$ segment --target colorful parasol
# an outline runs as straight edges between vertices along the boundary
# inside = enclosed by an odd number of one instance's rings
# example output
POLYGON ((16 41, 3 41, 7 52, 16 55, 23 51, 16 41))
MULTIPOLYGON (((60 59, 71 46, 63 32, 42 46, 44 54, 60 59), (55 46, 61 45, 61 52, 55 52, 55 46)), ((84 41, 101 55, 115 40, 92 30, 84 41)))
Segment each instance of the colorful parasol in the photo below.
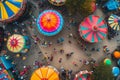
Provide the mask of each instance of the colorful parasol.
POLYGON ((112 69, 112 73, 114 76, 118 76, 120 73, 120 69, 117 67, 113 67, 112 69))
POLYGON ((91 80, 91 76, 92 72, 88 72, 86 69, 85 71, 81 71, 75 75, 75 76, 74 80, 91 80))
POLYGON ((120 59, 120 51, 115 51, 114 50, 113 55, 116 59, 120 59))
POLYGON ((66 0, 48 0, 50 3, 56 6, 61 6, 65 4, 66 0))
POLYGON ((104 61, 104 64, 107 65, 111 65, 112 63, 110 59, 106 58, 104 61))
POLYGON ((54 68, 50 66, 46 66, 48 67, 42 67, 36 70, 32 75, 31 80, 59 80, 59 75, 58 71, 54 68))
POLYGON ((16 34, 15 34, 10 37, 9 38, 7 44, 8 51, 9 49, 10 51, 15 53, 19 52, 24 48, 25 44, 25 38, 24 40, 23 36, 16 34))
POLYGON ((115 30, 120 30, 120 17, 116 15, 113 14, 112 13, 108 19, 108 23, 111 28, 115 30))
POLYGON ((87 41, 93 43, 98 42, 102 40, 106 37, 107 31, 108 31, 107 26, 102 18, 98 16, 92 15, 91 15, 86 18, 84 20, 80 25, 79 27, 79 31, 82 38, 87 41))
POLYGON ((60 13, 54 10, 46 10, 42 12, 39 16, 37 22, 37 26, 41 34, 42 32, 42 34, 47 36, 51 36, 55 35, 61 31, 63 26, 63 21, 64 23, 63 18, 60 13))
POLYGON ((20 16, 23 12, 25 9, 26 5, 25 4, 25 0, 0 0, 0 21, 1 21, 4 22, 2 21, 8 22, 6 21, 16 20, 14 19, 18 18, 18 16, 20 16))

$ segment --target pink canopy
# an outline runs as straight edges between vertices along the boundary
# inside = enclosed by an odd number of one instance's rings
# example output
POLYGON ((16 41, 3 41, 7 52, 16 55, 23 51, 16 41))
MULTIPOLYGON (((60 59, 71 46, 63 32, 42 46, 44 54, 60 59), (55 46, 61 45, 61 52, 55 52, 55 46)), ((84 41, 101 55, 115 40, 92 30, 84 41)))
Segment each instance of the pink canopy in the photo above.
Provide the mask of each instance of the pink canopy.
POLYGON ((105 22, 101 17, 93 15, 89 15, 91 16, 86 17, 82 23, 81 23, 79 27, 79 31, 81 36, 84 40, 92 43, 101 41, 102 40, 105 38, 108 30, 107 29, 107 24, 106 26, 105 22))

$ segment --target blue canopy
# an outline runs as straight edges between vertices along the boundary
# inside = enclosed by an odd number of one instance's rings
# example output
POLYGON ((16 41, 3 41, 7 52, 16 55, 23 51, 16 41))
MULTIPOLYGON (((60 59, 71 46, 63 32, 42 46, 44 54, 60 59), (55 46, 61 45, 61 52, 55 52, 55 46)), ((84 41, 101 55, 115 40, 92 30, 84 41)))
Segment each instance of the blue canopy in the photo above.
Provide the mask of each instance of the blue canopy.
POLYGON ((1 56, 0 59, 6 69, 9 69, 13 67, 13 64, 12 66, 11 61, 6 59, 5 56, 1 56))
POLYGON ((113 67, 112 70, 112 72, 114 76, 118 76, 120 73, 120 69, 117 67, 113 67))
POLYGON ((106 6, 108 10, 115 10, 119 8, 119 2, 114 0, 110 0, 104 5, 106 6))

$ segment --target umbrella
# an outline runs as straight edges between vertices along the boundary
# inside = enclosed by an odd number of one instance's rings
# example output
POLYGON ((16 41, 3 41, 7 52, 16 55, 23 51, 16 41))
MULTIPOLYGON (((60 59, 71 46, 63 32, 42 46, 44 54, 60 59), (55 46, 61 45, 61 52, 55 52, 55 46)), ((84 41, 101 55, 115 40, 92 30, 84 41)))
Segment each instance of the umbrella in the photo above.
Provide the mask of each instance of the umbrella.
POLYGON ((59 75, 58 71, 54 68, 50 66, 46 66, 48 67, 42 67, 34 71, 32 75, 31 80, 59 80, 59 75))
POLYGON ((62 17, 60 13, 54 10, 46 10, 42 12, 39 16, 37 20, 37 26, 41 34, 42 32, 42 34, 47 36, 51 36, 55 35, 61 31, 63 26, 63 22, 64 22, 62 17))
POLYGON ((50 3, 56 6, 61 6, 65 4, 66 0, 48 0, 50 3))
POLYGON ((115 30, 120 30, 120 17, 116 15, 112 14, 111 14, 108 19, 108 23, 111 28, 115 30))
POLYGON ((120 52, 119 51, 115 51, 114 50, 113 55, 116 59, 119 59, 120 57, 120 52))
POLYGON ((107 26, 102 18, 98 16, 93 15, 89 15, 91 16, 86 17, 82 23, 80 24, 79 29, 80 34, 82 38, 86 41, 93 43, 98 42, 104 39, 106 36, 108 29, 107 31, 107 26))
POLYGON ((112 63, 110 59, 106 58, 104 61, 104 64, 107 65, 111 65, 112 63))
POLYGON ((10 50, 10 51, 15 53, 19 52, 24 48, 25 44, 25 40, 22 35, 17 34, 13 34, 15 35, 10 36, 8 40, 7 45, 8 50, 10 50))
POLYGON ((0 0, 0 9, 1 7, 0 12, 0 21, 9 21, 13 20, 17 18, 17 16, 20 16, 23 12, 25 9, 25 0, 0 0))
POLYGON ((113 67, 112 69, 112 73, 114 76, 118 76, 120 73, 120 71, 118 67, 113 67))

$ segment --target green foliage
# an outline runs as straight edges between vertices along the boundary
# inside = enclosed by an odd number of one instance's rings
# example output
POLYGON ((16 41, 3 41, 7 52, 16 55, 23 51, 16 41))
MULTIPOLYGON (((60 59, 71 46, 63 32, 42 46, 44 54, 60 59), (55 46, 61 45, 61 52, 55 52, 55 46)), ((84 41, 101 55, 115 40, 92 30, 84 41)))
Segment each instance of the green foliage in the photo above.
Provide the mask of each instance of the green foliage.
POLYGON ((86 16, 92 13, 92 8, 91 3, 96 0, 67 0, 65 6, 66 4, 67 9, 68 7, 69 12, 73 14, 77 12, 78 12, 83 15, 86 16))
POLYGON ((93 78, 92 76, 93 80, 114 80, 114 78, 112 72, 112 67, 110 66, 104 65, 104 63, 100 63, 99 66, 96 67, 93 73, 93 78))

